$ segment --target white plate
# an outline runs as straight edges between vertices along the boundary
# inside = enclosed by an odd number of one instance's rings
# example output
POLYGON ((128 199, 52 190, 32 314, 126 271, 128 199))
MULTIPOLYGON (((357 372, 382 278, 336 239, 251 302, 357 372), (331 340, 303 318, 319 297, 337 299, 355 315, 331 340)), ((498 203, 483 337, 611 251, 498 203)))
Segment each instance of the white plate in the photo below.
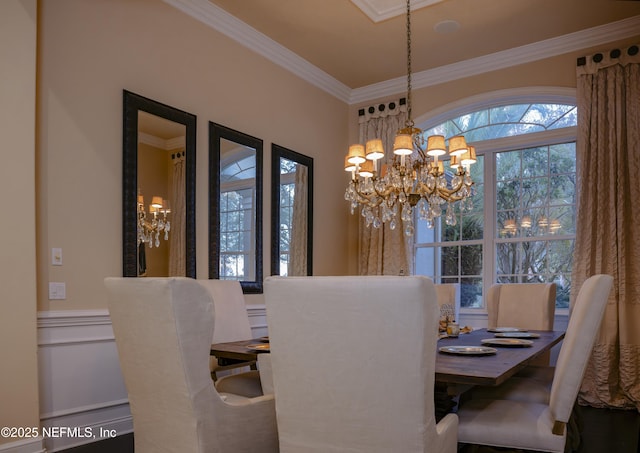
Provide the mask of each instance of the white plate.
POLYGON ((523 329, 515 327, 498 327, 491 329, 487 329, 488 332, 495 332, 499 333, 510 332, 527 332, 527 329, 523 329))
POLYGON ((497 333, 496 332, 495 337, 504 338, 540 338, 540 335, 536 333, 524 332, 504 332, 502 333, 497 333))
POLYGON ((502 338, 490 338, 481 340, 481 343, 484 344, 499 346, 512 346, 519 347, 526 346, 530 346, 534 343, 529 340, 520 339, 502 338))
POLYGON ((489 347, 479 346, 445 346, 439 348, 439 351, 444 353, 466 355, 484 355, 493 354, 497 353, 497 349, 489 347))
POLYGON ((247 346, 247 349, 254 351, 261 352, 270 352, 270 344, 268 343, 262 343, 260 344, 251 344, 247 346))

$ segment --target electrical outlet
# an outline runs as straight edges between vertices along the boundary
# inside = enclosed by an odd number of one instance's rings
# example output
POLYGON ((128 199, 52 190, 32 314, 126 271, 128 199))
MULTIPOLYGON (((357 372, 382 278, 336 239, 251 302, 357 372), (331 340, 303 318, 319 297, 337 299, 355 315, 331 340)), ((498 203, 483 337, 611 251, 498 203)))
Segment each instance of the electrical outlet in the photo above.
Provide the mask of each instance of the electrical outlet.
POLYGON ((63 282, 49 282, 49 300, 66 300, 66 284, 63 282))

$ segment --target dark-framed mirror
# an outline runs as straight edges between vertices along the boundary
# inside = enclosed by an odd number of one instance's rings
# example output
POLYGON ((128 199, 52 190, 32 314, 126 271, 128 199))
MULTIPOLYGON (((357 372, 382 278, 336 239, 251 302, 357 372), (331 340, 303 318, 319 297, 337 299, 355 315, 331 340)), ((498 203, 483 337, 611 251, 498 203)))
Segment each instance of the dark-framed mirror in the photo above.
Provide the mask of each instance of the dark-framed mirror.
POLYGON ((262 140, 210 121, 209 126, 209 173, 210 185, 209 202, 210 231, 209 244, 209 278, 216 279, 239 280, 244 293, 262 293, 263 283, 263 242, 262 238, 263 206, 263 144, 262 140))
POLYGON ((313 158, 309 157, 276 144, 272 144, 271 176, 271 275, 290 276, 303 276, 312 275, 313 227, 313 158))
POLYGON ((195 173, 196 151, 196 116, 192 114, 123 89, 123 277, 152 276, 181 276, 196 278, 195 227, 195 173))

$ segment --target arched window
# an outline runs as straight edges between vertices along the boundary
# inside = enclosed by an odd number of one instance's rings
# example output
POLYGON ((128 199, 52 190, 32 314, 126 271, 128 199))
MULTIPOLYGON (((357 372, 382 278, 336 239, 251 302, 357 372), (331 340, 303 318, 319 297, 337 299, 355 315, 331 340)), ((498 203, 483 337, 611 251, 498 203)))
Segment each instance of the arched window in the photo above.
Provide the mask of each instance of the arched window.
POLYGON ((425 130, 425 135, 439 134, 448 137, 461 134, 476 147, 479 162, 471 168, 475 191, 472 210, 459 214, 456 225, 450 226, 439 220, 433 229, 427 228, 426 222, 417 218, 414 251, 414 273, 432 277, 436 283, 459 283, 462 308, 483 308, 484 295, 489 286, 497 282, 557 282, 557 308, 568 308, 571 279, 571 263, 575 233, 575 144, 577 113, 575 103, 564 102, 507 102, 457 115, 425 130))

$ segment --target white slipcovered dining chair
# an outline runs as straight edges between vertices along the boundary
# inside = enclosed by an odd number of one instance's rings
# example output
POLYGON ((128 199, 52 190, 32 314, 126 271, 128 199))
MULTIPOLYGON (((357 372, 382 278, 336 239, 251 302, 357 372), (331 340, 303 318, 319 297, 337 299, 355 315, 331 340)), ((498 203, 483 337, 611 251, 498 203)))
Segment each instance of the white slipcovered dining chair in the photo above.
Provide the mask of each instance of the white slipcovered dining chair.
MULTIPOLYGON (((243 291, 239 281, 212 279, 204 279, 196 281, 208 291, 213 300, 215 317, 214 318, 214 330, 212 343, 231 342, 252 339, 252 333, 245 303, 243 291)), ((219 391, 233 393, 251 397, 260 396, 262 392, 260 377, 255 361, 247 362, 240 362, 227 365, 220 365, 216 357, 210 356, 210 363, 211 375, 219 391), (224 371, 233 370, 237 371, 242 368, 253 370, 227 376, 220 379, 217 373, 224 371)))
MULTIPOLYGON (((505 327, 515 327, 532 330, 553 330, 555 317, 556 283, 508 283, 506 284, 494 284, 489 288, 486 299, 488 315, 488 328, 505 327)), ((532 362, 532 366, 548 366, 550 362, 551 351, 547 351, 532 362)))
POLYGON ((432 281, 425 277, 385 277, 270 277, 265 280, 264 290, 271 349, 271 364, 281 453, 380 452, 456 452, 457 416, 449 413, 436 425, 434 410, 435 360, 439 311, 432 281))
POLYGON ((214 328, 213 302, 207 291, 193 279, 181 277, 167 278, 105 278, 108 297, 108 306, 133 420, 135 449, 137 453, 164 453, 187 452, 197 453, 224 452, 235 453, 278 452, 278 445, 273 394, 252 398, 216 392, 209 370, 209 354, 214 328))
POLYGON ((496 398, 479 398, 475 395, 458 409, 460 420, 458 433, 459 441, 464 443, 550 452, 564 452, 567 439, 567 427, 602 318, 614 279, 607 275, 596 275, 586 280, 580 289, 561 348, 548 398, 538 398, 539 381, 524 378, 519 381, 521 397, 504 393, 496 398), (530 389, 530 398, 525 397, 530 389))
POLYGON ((510 283, 506 284, 494 284, 488 289, 486 301, 488 314, 488 328, 505 327, 516 327, 534 330, 553 330, 555 310, 556 288, 556 283, 510 283))

